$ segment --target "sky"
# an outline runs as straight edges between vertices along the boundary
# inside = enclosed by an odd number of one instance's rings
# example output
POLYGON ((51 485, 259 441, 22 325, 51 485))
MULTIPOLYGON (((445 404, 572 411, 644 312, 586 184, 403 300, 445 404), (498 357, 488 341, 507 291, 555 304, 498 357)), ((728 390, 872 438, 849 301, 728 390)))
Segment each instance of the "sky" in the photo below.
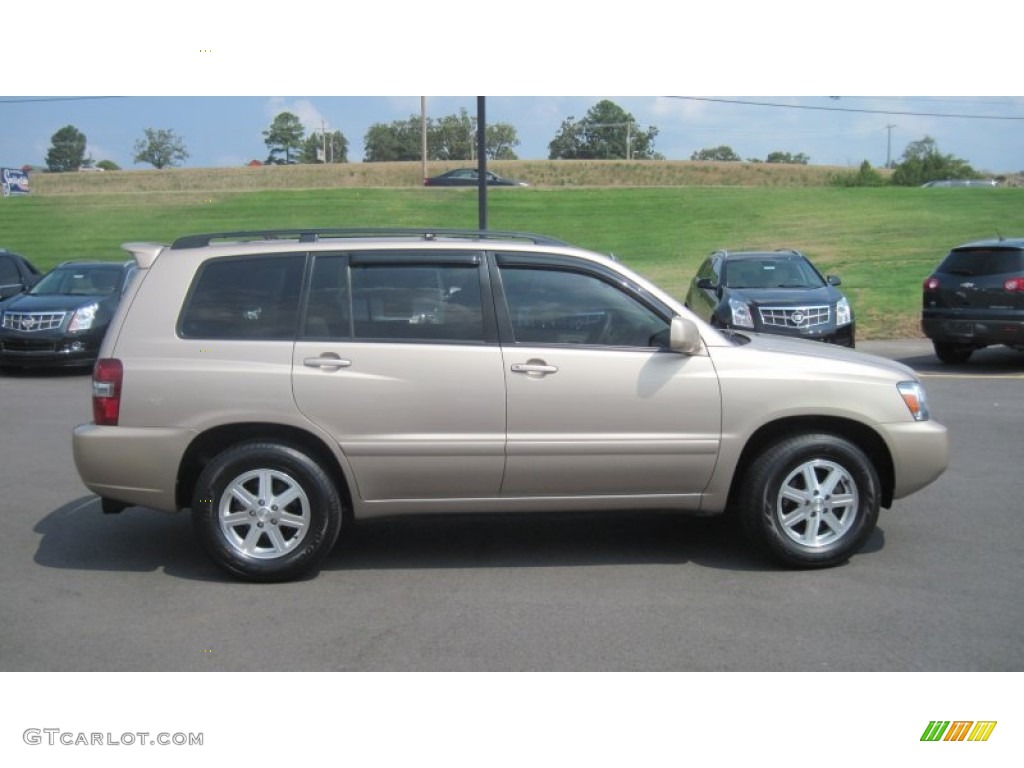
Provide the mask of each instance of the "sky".
MULTIPOLYGON (((658 128, 653 148, 668 160, 686 160, 703 148, 729 145, 742 159, 764 159, 772 151, 807 154, 812 164, 856 166, 865 160, 881 168, 889 157, 897 161, 909 143, 931 136, 941 152, 965 159, 976 169, 995 173, 1024 171, 1024 97, 873 96, 623 96, 612 93, 590 96, 491 96, 486 99, 486 121, 514 125, 521 143, 514 149, 520 159, 547 159, 549 144, 566 118, 581 119, 600 99, 610 99, 636 118, 639 130, 658 128)), ((96 161, 111 160, 124 169, 152 167, 133 161, 133 146, 147 128, 171 129, 183 140, 190 155, 183 167, 227 167, 267 158, 268 150, 262 135, 277 114, 287 111, 298 115, 308 133, 340 130, 349 141, 349 162, 363 161, 363 137, 370 126, 420 115, 420 96, 117 96, 0 96, 0 166, 44 165, 53 134, 65 125, 73 125, 87 136, 87 156, 96 161)), ((427 114, 435 119, 464 110, 476 115, 476 96, 426 96, 427 114)))
POLYGON ((583 117, 598 100, 609 98, 632 115, 642 129, 658 128, 653 148, 668 160, 686 160, 703 148, 728 145, 743 159, 763 159, 772 151, 806 154, 813 164, 855 166, 866 160, 876 167, 898 159, 909 143, 932 136, 941 152, 962 158, 979 170, 997 173, 1024 171, 1024 102, 1015 47, 1001 44, 992 20, 1005 15, 996 0, 974 0, 970 13, 951 16, 921 4, 860 0, 855 9, 801 0, 777 0, 771 4, 732 0, 691 7, 669 19, 645 6, 606 7, 527 0, 488 9, 470 0, 347 6, 308 0, 289 22, 196 0, 179 0, 173 13, 147 19, 125 0, 95 0, 90 6, 95 31, 83 32, 83 21, 54 22, 66 0, 4 10, 6 30, 45 30, 45 34, 21 34, 23 59, 10 59, 0 75, 0 166, 42 165, 53 134, 70 123, 87 135, 89 156, 129 169, 150 167, 133 163, 133 146, 147 128, 173 129, 190 152, 186 167, 234 166, 268 157, 262 134, 281 110, 298 114, 307 131, 341 130, 349 141, 349 161, 363 160, 363 137, 370 126, 420 115, 420 93, 432 118, 476 109, 476 95, 487 93, 487 121, 513 124, 521 142, 515 150, 520 159, 544 159, 563 119, 583 117), (80 97, 75 100, 38 101, 39 97, 80 97))

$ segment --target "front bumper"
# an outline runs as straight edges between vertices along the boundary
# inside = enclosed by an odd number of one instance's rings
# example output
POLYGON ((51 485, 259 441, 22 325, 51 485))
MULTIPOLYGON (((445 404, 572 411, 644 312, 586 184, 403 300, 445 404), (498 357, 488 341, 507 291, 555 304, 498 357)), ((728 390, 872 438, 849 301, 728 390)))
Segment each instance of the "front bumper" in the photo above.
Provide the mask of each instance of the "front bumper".
POLYGON ((99 350, 104 334, 88 333, 71 334, 59 333, 24 333, 4 328, 0 333, 0 364, 18 367, 75 367, 92 365, 98 357, 99 350))

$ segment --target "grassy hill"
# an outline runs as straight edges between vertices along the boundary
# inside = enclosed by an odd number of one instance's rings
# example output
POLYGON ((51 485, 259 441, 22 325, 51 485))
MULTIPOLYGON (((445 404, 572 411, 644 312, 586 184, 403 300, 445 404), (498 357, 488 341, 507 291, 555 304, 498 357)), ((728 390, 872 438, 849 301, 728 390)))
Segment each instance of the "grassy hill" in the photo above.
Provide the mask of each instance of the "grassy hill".
MULTIPOLYGON (((422 165, 418 162, 356 163, 332 165, 305 165, 199 169, 132 170, 108 172, 51 174, 39 173, 31 175, 32 193, 44 196, 59 195, 194 191, 238 191, 264 189, 323 189, 360 187, 383 188, 416 187, 423 185, 422 165)), ((828 166, 676 161, 495 161, 487 166, 497 174, 526 181, 534 186, 558 188, 658 186, 779 186, 794 187, 827 186, 833 174, 849 172, 847 168, 828 166)), ((426 173, 430 176, 470 164, 464 162, 431 162, 426 173)))
MULTIPOLYGON (((1024 189, 841 188, 828 185, 829 174, 849 169, 740 163, 526 161, 492 164, 495 172, 532 182, 529 188, 495 188, 489 194, 489 228, 542 232, 600 252, 609 252, 681 297, 703 256, 716 248, 791 247, 804 251, 825 272, 839 274, 856 313, 860 338, 894 338, 917 334, 921 282, 952 245, 983 237, 1024 234, 1024 189)), ((136 240, 168 241, 187 233, 257 228, 410 226, 477 228, 476 190, 423 188, 419 163, 397 163, 57 174, 33 174, 31 197, 0 199, 0 246, 23 253, 44 269, 71 258, 123 259, 120 243, 136 240)), ((430 164, 431 175, 457 164, 430 164)))

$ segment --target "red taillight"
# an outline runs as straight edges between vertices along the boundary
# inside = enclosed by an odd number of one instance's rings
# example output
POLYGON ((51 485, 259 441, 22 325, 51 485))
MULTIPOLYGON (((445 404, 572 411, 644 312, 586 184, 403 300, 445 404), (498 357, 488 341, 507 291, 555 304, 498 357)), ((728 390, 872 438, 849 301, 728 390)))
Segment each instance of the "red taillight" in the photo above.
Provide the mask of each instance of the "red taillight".
POLYGON ((98 360, 94 367, 92 382, 93 394, 93 415, 95 424, 107 426, 117 426, 119 418, 119 411, 123 373, 123 366, 119 359, 104 358, 98 360))
POLYGON ((933 276, 926 278, 923 284, 924 291, 935 291, 939 289, 940 285, 940 281, 936 277, 933 276))
POLYGON ((1004 282, 1004 289, 1009 292, 1020 292, 1024 291, 1024 277, 1016 277, 1008 279, 1004 282))

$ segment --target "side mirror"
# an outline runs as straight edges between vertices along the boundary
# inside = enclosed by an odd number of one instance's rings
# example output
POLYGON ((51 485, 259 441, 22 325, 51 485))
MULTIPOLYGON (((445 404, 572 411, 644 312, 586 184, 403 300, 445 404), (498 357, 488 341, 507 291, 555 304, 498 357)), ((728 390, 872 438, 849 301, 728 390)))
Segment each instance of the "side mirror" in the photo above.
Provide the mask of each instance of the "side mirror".
POLYGON ((670 329, 670 338, 669 349, 690 356, 699 354, 702 348, 699 329, 696 323, 689 319, 678 316, 672 318, 670 329))
POLYGON ((841 285, 841 279, 836 275, 827 275, 826 280, 828 284, 833 286, 837 286, 841 285))
POLYGON ((704 277, 706 278, 699 278, 696 283, 697 287, 704 290, 712 290, 717 287, 711 278, 704 277))

